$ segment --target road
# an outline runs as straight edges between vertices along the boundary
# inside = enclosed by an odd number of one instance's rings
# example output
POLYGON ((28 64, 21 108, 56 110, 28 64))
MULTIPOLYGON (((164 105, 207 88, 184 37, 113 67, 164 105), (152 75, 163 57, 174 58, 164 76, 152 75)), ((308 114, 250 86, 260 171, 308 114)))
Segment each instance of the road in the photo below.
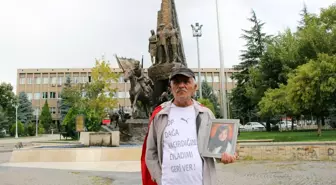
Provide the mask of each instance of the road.
MULTIPOLYGON (((218 165, 217 168, 218 185, 283 185, 287 184, 294 185, 332 185, 336 180, 335 172, 336 168, 336 162, 284 162, 262 161, 239 161, 234 164, 226 165, 218 165)), ((0 174, 1 184, 12 185, 26 185, 30 184, 53 185, 141 185, 141 177, 139 172, 134 172, 130 173, 120 172, 92 171, 61 170, 53 169, 29 168, 5 167, 0 167, 0 174)), ((8 161, 11 153, 7 152, 8 153, 0 153, 0 164, 8 161)))

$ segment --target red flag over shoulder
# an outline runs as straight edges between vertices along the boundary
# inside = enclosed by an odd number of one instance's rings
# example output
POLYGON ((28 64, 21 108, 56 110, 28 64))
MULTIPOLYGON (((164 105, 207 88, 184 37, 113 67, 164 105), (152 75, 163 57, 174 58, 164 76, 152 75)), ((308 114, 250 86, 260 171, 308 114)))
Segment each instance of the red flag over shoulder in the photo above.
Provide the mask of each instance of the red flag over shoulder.
MULTIPOLYGON (((157 185, 152 179, 147 167, 145 160, 146 152, 146 144, 148 135, 148 131, 147 134, 146 134, 142 148, 141 162, 141 166, 142 182, 143 185, 157 185)), ((159 106, 155 108, 149 120, 148 126, 148 130, 149 132, 150 125, 156 114, 162 110, 162 108, 163 107, 159 106)))

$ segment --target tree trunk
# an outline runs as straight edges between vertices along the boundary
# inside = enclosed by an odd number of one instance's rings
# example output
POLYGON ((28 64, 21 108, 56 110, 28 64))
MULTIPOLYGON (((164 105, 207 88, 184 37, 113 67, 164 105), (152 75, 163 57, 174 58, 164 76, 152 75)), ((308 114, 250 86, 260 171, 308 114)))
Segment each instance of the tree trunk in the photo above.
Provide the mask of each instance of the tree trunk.
POLYGON ((267 132, 271 131, 270 119, 267 119, 266 122, 266 131, 269 131, 267 132))
POLYGON ((316 117, 317 125, 318 123, 318 128, 317 135, 320 137, 322 133, 321 134, 321 130, 322 126, 321 121, 319 117, 316 117))
POLYGON ((251 112, 249 108, 248 112, 249 116, 248 115, 249 119, 249 122, 251 122, 251 112))

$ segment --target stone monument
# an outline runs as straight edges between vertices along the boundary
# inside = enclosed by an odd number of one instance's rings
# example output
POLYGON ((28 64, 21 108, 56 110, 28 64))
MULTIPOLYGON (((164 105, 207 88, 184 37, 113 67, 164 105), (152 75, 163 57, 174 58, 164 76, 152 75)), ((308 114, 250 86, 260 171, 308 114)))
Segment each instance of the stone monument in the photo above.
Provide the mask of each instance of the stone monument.
POLYGON ((169 76, 173 68, 178 67, 185 66, 187 67, 184 51, 182 38, 177 14, 174 0, 162 0, 161 8, 158 12, 157 19, 157 33, 155 34, 153 29, 151 32, 153 34, 149 37, 150 52, 152 60, 152 65, 148 69, 148 76, 152 79, 154 86, 152 96, 152 102, 153 100, 152 108, 159 105, 165 100, 164 96, 168 93, 168 82, 169 76), (156 37, 152 36, 156 35, 156 37))
POLYGON ((125 81, 129 80, 131 84, 130 96, 133 118, 137 118, 140 110, 144 111, 147 118, 153 109, 154 108, 167 100, 168 88, 168 82, 169 76, 173 68, 177 68, 183 66, 187 67, 183 46, 183 43, 174 0, 162 0, 161 8, 158 12, 156 29, 150 30, 150 34, 148 40, 148 51, 151 58, 152 65, 148 69, 148 76, 143 73, 143 60, 140 67, 140 62, 132 58, 118 57, 115 54, 119 66, 123 71, 125 81), (136 104, 141 101, 141 108, 136 104))
POLYGON ((132 87, 129 89, 132 111, 132 118, 124 121, 123 125, 127 125, 127 129, 125 131, 131 140, 136 141, 142 141, 147 131, 148 119, 152 110, 163 102, 169 100, 169 77, 174 67, 175 69, 183 66, 187 67, 184 51, 182 38, 174 0, 162 0, 161 8, 158 12, 156 29, 154 28, 149 32, 148 39, 148 53, 150 56, 152 65, 148 69, 148 76, 144 73, 143 64, 143 60, 141 63, 135 59, 115 56, 119 66, 123 71, 125 81, 130 81, 132 87), (139 112, 144 112, 146 116, 144 117, 139 116, 139 112))

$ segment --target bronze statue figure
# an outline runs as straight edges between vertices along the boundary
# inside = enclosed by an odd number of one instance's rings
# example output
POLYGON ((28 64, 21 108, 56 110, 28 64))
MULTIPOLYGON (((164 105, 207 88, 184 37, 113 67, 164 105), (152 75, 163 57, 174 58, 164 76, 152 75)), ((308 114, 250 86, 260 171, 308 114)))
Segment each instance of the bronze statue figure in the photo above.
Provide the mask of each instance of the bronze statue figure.
POLYGON ((158 40, 154 30, 151 30, 151 35, 149 39, 149 48, 148 52, 150 53, 151 59, 152 64, 155 65, 156 63, 157 46, 157 44, 158 40))
POLYGON ((168 62, 169 60, 168 50, 167 39, 167 31, 164 24, 160 24, 159 31, 157 32, 158 40, 158 48, 160 51, 158 57, 159 55, 159 63, 164 63, 164 59, 165 57, 165 62, 168 62))
POLYGON ((137 110, 138 107, 136 105, 137 101, 140 101, 146 112, 146 115, 149 116, 151 107, 150 108, 152 101, 152 91, 153 83, 148 77, 144 75, 143 70, 140 66, 139 64, 140 62, 138 61, 134 63, 134 68, 132 69, 127 69, 125 72, 124 76, 124 80, 126 83, 129 79, 130 80, 131 86, 130 91, 129 89, 131 104, 132 112, 133 116, 137 110))
POLYGON ((169 61, 171 62, 176 61, 176 60, 178 57, 178 49, 177 51, 178 43, 178 33, 176 29, 175 29, 171 23, 170 23, 167 28, 168 32, 168 43, 171 47, 172 55, 173 61, 169 61))

